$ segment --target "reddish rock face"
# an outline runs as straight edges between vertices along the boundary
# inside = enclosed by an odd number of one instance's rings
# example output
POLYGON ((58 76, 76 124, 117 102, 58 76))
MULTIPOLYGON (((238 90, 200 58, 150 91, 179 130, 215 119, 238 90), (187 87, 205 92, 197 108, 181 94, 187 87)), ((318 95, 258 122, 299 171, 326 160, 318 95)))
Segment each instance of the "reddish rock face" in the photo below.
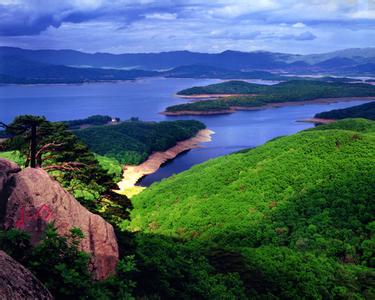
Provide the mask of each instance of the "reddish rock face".
POLYGON ((41 235, 45 228, 47 223, 53 222, 61 235, 68 234, 72 227, 76 227, 80 228, 85 237, 81 243, 81 249, 92 256, 93 273, 96 279, 104 279, 114 272, 119 257, 117 240, 112 226, 99 216, 90 212, 85 208, 42 169, 37 169, 27 168, 6 178, 7 182, 4 188, 5 192, 1 200, 2 203, 6 197, 6 205, 3 204, 3 226, 5 229, 16 228, 24 230, 31 234, 31 242, 35 244, 39 241, 41 235))
POLYGON ((54 299, 50 293, 45 287, 30 271, 14 260, 4 252, 0 250, 0 299, 11 300, 21 300, 26 299, 45 300, 54 299))

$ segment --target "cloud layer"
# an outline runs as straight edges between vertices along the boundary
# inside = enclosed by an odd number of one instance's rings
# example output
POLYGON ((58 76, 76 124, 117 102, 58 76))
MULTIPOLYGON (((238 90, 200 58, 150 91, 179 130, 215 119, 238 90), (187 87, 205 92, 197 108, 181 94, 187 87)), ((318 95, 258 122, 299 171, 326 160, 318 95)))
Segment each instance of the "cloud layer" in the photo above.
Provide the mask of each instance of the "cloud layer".
POLYGON ((206 52, 216 52, 230 49, 246 51, 257 50, 264 50, 301 53, 330 51, 349 47, 368 47, 375 46, 375 40, 371 37, 375 36, 375 0, 278 0, 218 0, 214 1, 178 0, 63 0, 56 1, 42 0, 0 0, 0 44, 30 48, 69 48, 91 52, 155 52, 182 49, 206 52))

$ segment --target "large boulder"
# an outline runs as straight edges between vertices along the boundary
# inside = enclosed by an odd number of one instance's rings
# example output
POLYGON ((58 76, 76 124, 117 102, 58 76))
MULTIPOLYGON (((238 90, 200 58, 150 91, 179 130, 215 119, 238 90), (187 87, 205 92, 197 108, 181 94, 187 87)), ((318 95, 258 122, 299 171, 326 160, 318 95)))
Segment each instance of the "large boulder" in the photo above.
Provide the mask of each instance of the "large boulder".
POLYGON ((7 198, 7 196, 8 198, 6 185, 9 179, 12 175, 13 174, 18 172, 22 169, 16 164, 8 160, 1 158, 0 159, 0 224, 4 223, 3 222, 4 215, 4 211, 6 207, 7 198))
POLYGON ((5 189, 6 205, 3 204, 3 225, 4 229, 16 228, 27 231, 31 236, 31 242, 34 244, 39 241, 42 233, 49 222, 53 222, 60 235, 67 235, 72 227, 79 227, 85 236, 81 243, 81 250, 92 255, 92 270, 96 279, 104 279, 114 272, 119 257, 118 246, 113 227, 101 217, 90 212, 84 207, 71 195, 60 186, 60 184, 50 177, 48 173, 41 169, 37 168, 26 168, 8 177, 5 189))
POLYGON ((7 254, 0 250, 0 299, 9 300, 22 300, 27 299, 34 300, 46 300, 53 299, 52 295, 40 281, 27 269, 9 256, 7 254))
POLYGON ((4 191, 4 188, 6 183, 11 175, 20 171, 20 167, 16 164, 15 163, 5 159, 1 158, 0 159, 0 193, 4 191))

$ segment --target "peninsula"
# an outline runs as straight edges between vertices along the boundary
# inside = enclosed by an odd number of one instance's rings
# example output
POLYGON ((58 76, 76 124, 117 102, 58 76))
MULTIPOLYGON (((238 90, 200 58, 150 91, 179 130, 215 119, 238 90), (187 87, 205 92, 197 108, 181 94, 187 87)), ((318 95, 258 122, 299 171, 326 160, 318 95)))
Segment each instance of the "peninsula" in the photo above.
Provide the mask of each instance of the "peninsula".
POLYGON ((232 113, 238 110, 250 110, 311 103, 325 103, 347 101, 352 101, 358 99, 362 99, 375 100, 375 86, 363 83, 327 82, 311 80, 293 80, 272 85, 263 85, 250 83, 243 81, 231 81, 200 87, 195 87, 180 91, 178 95, 193 97, 198 98, 202 95, 231 95, 226 97, 210 98, 207 100, 196 101, 167 107, 163 114, 170 116, 189 115, 207 115, 232 113))
POLYGON ((125 195, 130 198, 140 192, 145 188, 140 186, 136 186, 137 182, 146 175, 149 175, 156 172, 163 164, 169 160, 173 159, 180 154, 186 151, 196 148, 200 147, 200 144, 211 141, 211 135, 215 133, 208 129, 202 129, 193 137, 179 142, 174 146, 170 148, 165 151, 161 151, 155 152, 149 156, 146 161, 138 165, 125 165, 123 171, 123 176, 122 180, 118 184, 120 193, 125 195))

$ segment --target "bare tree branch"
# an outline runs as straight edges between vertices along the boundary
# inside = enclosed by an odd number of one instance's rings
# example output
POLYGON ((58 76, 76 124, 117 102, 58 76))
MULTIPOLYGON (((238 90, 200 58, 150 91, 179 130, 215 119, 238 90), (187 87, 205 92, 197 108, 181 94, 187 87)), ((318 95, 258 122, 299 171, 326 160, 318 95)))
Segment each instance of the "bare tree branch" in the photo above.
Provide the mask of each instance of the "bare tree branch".
POLYGON ((82 163, 76 162, 66 162, 59 165, 55 165, 43 167, 44 170, 49 171, 53 170, 70 171, 78 171, 83 167, 87 165, 82 163))
POLYGON ((40 157, 40 155, 44 152, 48 150, 54 149, 60 147, 64 145, 64 143, 56 144, 58 143, 53 142, 51 143, 46 144, 39 149, 36 154, 36 157, 40 157))

